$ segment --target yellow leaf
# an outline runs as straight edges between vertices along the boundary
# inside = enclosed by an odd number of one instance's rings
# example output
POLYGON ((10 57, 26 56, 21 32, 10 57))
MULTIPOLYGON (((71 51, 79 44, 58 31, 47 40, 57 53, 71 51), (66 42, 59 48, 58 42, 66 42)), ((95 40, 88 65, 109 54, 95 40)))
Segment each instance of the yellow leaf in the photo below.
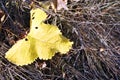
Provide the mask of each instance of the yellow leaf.
MULTIPOLYGON (((73 42, 70 42, 69 39, 68 39, 63 36, 62 35, 62 34, 58 28, 58 27, 54 25, 46 24, 43 22, 37 22, 37 23, 33 20, 31 21, 34 23, 31 24, 30 33, 28 35, 32 36, 32 37, 42 41, 45 43, 46 43, 46 42, 51 44, 56 46, 54 48, 58 51, 56 52, 61 52, 63 54, 69 51, 69 49, 71 49, 73 42)), ((36 15, 35 17, 36 21, 39 21, 39 19, 36 15)), ((39 13, 38 12, 37 10, 35 14, 39 13)), ((43 12, 44 14, 46 13, 44 12, 43 12)), ((32 20, 32 15, 31 18, 32 20)))
POLYGON ((17 65, 26 65, 32 63, 36 58, 37 60, 38 56, 35 52, 35 48, 34 45, 35 47, 34 40, 33 39, 28 36, 28 37, 25 38, 18 41, 16 41, 18 42, 11 47, 13 48, 8 49, 10 50, 6 52, 5 58, 6 58, 11 62, 17 65))
POLYGON ((39 23, 39 25, 36 29, 36 26, 31 26, 30 33, 28 35, 32 36, 34 38, 39 39, 39 40, 44 42, 45 44, 46 42, 51 44, 54 45, 56 46, 54 47, 57 51, 63 53, 61 54, 68 52, 69 50, 70 49, 71 49, 73 42, 70 42, 69 39, 68 39, 63 36, 62 35, 62 34, 58 28, 58 27, 53 25, 42 23, 44 22, 39 23))
POLYGON ((54 45, 47 43, 45 43, 39 40, 35 39, 28 35, 26 38, 19 40, 16 44, 12 46, 13 47, 9 49, 6 54, 5 57, 6 58, 11 62, 19 66, 20 64, 20 66, 30 64, 34 61, 39 57, 39 59, 47 60, 52 58, 56 52, 55 48, 54 50, 54 45))
POLYGON ((9 61, 17 65, 21 65, 19 66, 26 65, 32 63, 35 59, 39 58, 40 59, 47 60, 52 58, 55 54, 55 53, 60 52, 62 54, 63 54, 67 53, 72 46, 73 42, 70 42, 69 39, 65 38, 60 31, 57 26, 52 25, 48 24, 46 24, 43 22, 42 22, 47 16, 45 12, 37 8, 38 9, 31 10, 31 22, 30 31, 27 36, 23 39, 19 40, 15 45, 13 45, 11 49, 9 49, 5 56, 9 61), (34 20, 33 18, 34 16, 34 20))
POLYGON ((41 59, 46 60, 50 59, 54 56, 57 51, 54 46, 54 45, 49 43, 38 40, 37 42, 36 40, 36 45, 35 46, 36 48, 35 49, 40 60, 41 59))
POLYGON ((38 8, 34 9, 33 8, 30 12, 30 18, 31 16, 30 22, 30 26, 34 26, 32 25, 37 26, 38 26, 39 23, 43 21, 47 18, 47 14, 42 10, 38 8))

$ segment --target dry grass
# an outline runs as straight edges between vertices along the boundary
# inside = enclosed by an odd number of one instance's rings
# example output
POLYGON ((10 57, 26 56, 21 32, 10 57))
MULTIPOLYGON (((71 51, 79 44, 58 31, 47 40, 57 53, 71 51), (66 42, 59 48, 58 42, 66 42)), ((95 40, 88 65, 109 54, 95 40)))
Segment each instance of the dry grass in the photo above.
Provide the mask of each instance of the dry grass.
POLYGON ((40 64, 41 66, 44 61, 38 60, 35 62, 33 64, 21 67, 16 66, 7 61, 4 57, 5 52, 9 49, 12 44, 11 40, 15 40, 20 39, 21 35, 20 33, 24 33, 25 31, 29 29, 29 10, 28 6, 29 2, 23 2, 20 0, 2 0, 0 4, 0 8, 4 10, 7 16, 6 20, 3 23, 2 31, 0 33, 0 79, 3 80, 57 80, 120 80, 120 1, 118 0, 81 0, 78 2, 72 2, 69 0, 70 1, 68 5, 70 11, 66 11, 62 10, 57 13, 53 13, 51 10, 47 11, 50 15, 50 18, 46 22, 53 23, 59 26, 64 35, 74 41, 73 49, 70 51, 68 55, 62 55, 56 54, 51 60, 45 61, 48 67, 41 69, 40 64))

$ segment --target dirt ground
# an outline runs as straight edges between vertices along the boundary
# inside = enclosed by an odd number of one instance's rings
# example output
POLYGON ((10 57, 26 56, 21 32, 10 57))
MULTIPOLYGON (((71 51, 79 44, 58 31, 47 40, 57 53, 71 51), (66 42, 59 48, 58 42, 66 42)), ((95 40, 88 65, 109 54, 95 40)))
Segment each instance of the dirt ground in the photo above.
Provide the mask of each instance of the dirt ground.
MULTIPOLYGON (((1 11, 3 11, 6 16, 4 20, 1 20, 0 25, 0 80, 120 80, 120 1, 118 0, 75 0, 68 0, 68 5, 69 10, 63 10, 63 9, 55 13, 52 9, 46 10, 47 14, 51 15, 50 16, 48 20, 45 21, 48 23, 57 25, 62 32, 64 36, 75 42, 74 43, 73 48, 65 55, 61 55, 58 53, 50 60, 45 61, 43 60, 37 60, 33 63, 32 64, 20 67, 13 64, 8 61, 4 56, 5 56, 5 52, 8 51, 15 42, 16 41, 22 38, 26 31, 29 31, 30 11, 29 4, 30 6, 30 0, 0 0, 0 7, 1 11), (43 64, 44 64, 48 65, 46 67, 42 68, 43 64)), ((33 0, 35 1, 37 6, 41 8, 41 7, 37 2, 39 2, 42 0, 33 0)), ((2 15, 3 14, 0 14, 0 19, 2 15)))

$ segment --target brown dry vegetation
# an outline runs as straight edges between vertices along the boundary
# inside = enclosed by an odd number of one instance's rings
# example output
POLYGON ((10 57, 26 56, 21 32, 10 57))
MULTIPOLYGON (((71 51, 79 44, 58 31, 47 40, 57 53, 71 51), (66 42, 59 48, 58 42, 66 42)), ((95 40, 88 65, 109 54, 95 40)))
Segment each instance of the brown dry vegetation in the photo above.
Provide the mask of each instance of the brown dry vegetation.
MULTIPOLYGON (((47 22, 58 25, 64 35, 74 41, 73 49, 66 55, 61 55, 57 54, 50 60, 46 61, 39 60, 39 59, 32 64, 27 66, 19 67, 7 61, 4 57, 6 51, 13 45, 16 40, 20 39, 23 34, 27 31, 29 30, 29 17, 30 11, 29 4, 29 0, 27 0, 24 2, 21 0, 0 0, 0 9, 4 11, 6 15, 6 16, 5 20, 1 23, 2 25, 0 33, 0 80, 120 80, 120 1, 118 0, 79 0, 79 2, 74 2, 70 0, 69 1, 68 5, 69 9, 68 11, 62 10, 56 13, 52 12, 52 10, 45 11, 50 15, 50 16, 47 22), (47 66, 45 68, 41 68, 42 63, 43 63, 46 62, 47 66)), ((35 5, 39 6, 38 4, 35 5)))

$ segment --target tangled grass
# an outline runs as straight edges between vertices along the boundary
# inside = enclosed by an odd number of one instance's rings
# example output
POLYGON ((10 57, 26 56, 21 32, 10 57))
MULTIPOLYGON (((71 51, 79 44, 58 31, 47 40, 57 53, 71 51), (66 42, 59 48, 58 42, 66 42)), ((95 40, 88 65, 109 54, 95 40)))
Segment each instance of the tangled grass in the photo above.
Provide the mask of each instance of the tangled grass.
POLYGON ((5 52, 9 49, 11 45, 13 45, 12 41, 19 39, 23 33, 29 29, 29 11, 30 9, 28 8, 29 4, 29 0, 24 1, 20 0, 2 0, 0 3, 0 8, 4 10, 7 16, 5 20, 2 24, 2 29, 0 33, 0 79, 3 80, 120 80, 120 1, 118 0, 80 0, 77 2, 70 0, 69 1, 68 5, 69 9, 68 11, 62 10, 56 13, 55 13, 50 10, 46 11, 50 16, 48 20, 45 22, 48 22, 57 25, 61 30, 63 34, 64 35, 74 41, 73 49, 66 55, 61 55, 57 54, 50 60, 46 61, 38 60, 33 63, 33 64, 21 67, 14 65, 9 62, 4 58, 5 52), (44 68, 40 68, 44 63, 44 62, 48 65, 44 68))

